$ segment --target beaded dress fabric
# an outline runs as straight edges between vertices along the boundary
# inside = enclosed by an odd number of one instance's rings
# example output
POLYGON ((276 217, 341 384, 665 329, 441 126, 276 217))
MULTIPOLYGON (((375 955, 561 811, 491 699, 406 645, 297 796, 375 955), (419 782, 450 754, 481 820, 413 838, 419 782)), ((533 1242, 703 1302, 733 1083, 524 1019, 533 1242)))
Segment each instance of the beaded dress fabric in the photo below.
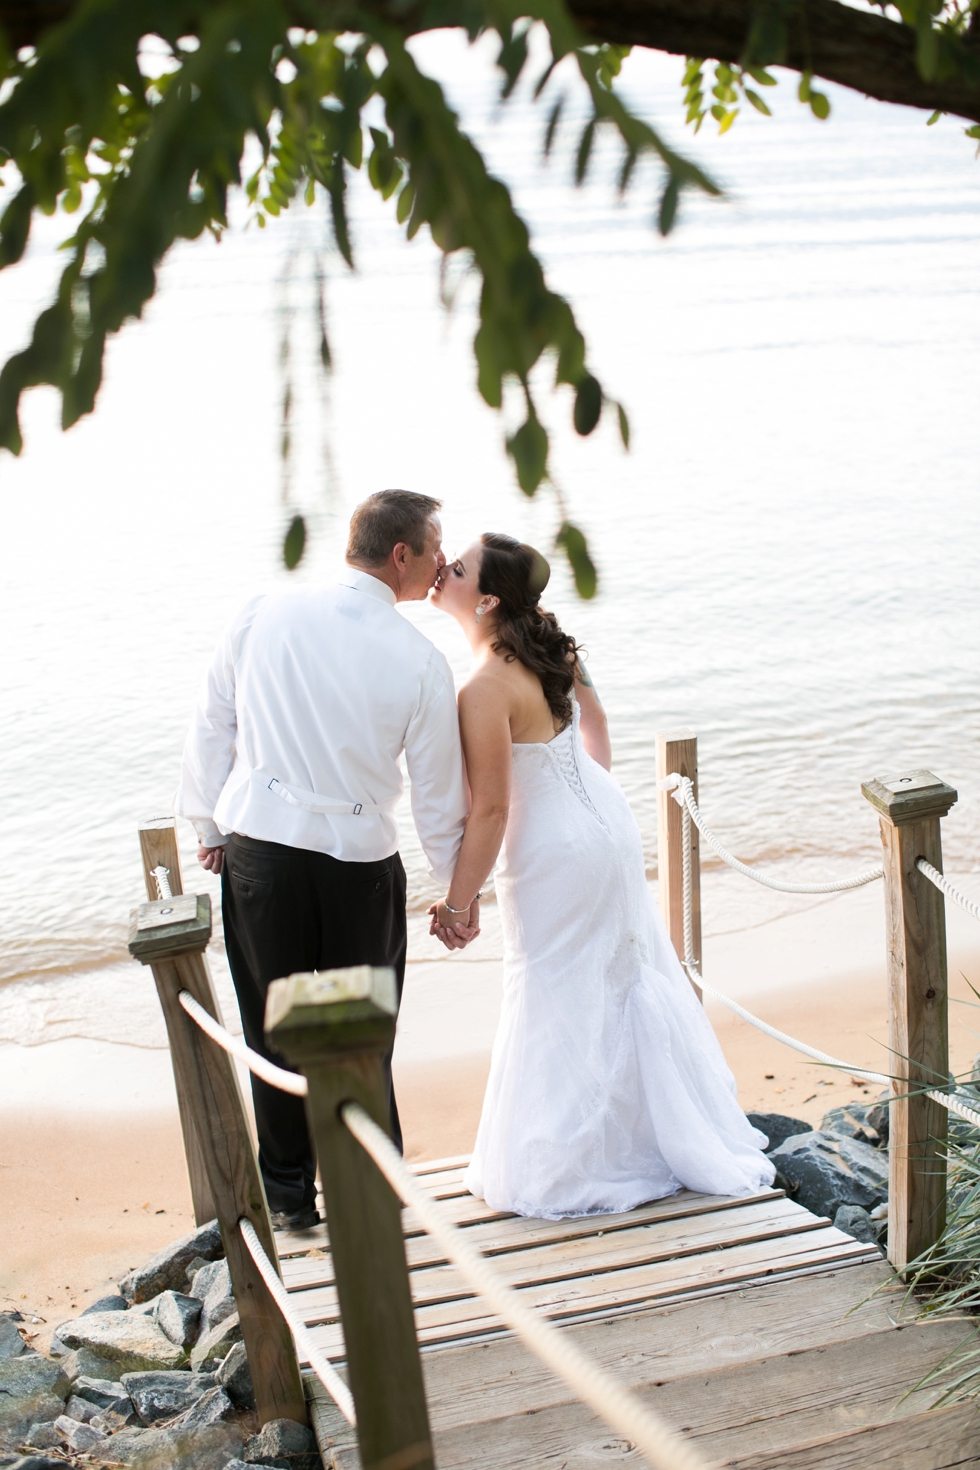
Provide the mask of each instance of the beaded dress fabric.
POLYGON ((621 788, 584 750, 576 704, 572 723, 549 743, 514 745, 511 805, 496 881, 504 940, 504 996, 476 1146, 463 1182, 494 1208, 549 1219, 626 1210, 684 1188, 740 1196, 772 1183, 775 1168, 761 1151, 767 1140, 749 1124, 737 1102, 735 1083, 710 1024, 677 959, 647 886, 640 833, 621 788))

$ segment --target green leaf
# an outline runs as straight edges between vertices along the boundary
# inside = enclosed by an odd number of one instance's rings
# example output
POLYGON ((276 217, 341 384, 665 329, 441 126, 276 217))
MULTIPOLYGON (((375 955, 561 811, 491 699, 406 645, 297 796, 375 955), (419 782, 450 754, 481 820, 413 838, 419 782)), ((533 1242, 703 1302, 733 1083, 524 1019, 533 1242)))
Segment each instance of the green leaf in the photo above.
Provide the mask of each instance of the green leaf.
POLYGON ((824 94, 814 91, 811 88, 809 99, 811 110, 816 117, 821 120, 825 120, 829 117, 831 110, 831 105, 828 97, 824 94))
POLYGON ((550 156, 559 124, 565 100, 564 96, 560 96, 551 110, 545 134, 543 146, 543 153, 546 158, 550 156))
POLYGON ((577 153, 575 173, 575 184, 581 186, 587 175, 596 129, 596 119, 592 118, 586 125, 581 136, 577 153))
POLYGON ((504 100, 510 96, 522 72, 527 59, 528 52, 527 27, 506 36, 497 59, 497 64, 505 72, 505 80, 501 90, 501 96, 504 100))
POLYGON ((940 118, 945 115, 943 111, 937 108, 931 115, 927 121, 927 126, 932 126, 936 124, 940 118))
POLYGON ((548 452, 548 435, 532 411, 518 432, 506 439, 506 447, 515 464, 520 487, 527 496, 533 496, 546 473, 548 452))
POLYGON ((970 127, 963 130, 966 136, 972 139, 980 139, 980 124, 975 124, 970 127))
POLYGON ((625 410, 621 404, 617 404, 618 423, 621 439, 624 449, 628 451, 630 447, 630 439, 631 431, 628 417, 625 410))
POLYGON ((586 537, 578 527, 566 520, 561 527, 556 537, 555 546, 564 549, 573 573, 577 592, 584 599, 589 600, 595 596, 598 581, 596 568, 591 558, 586 537))
POLYGON ((771 116, 771 110, 758 93, 747 87, 744 89, 745 95, 751 104, 761 113, 767 116, 771 116))
POLYGON ((415 198, 415 188, 409 181, 402 189, 397 200, 396 216, 399 223, 404 224, 409 217, 411 213, 415 198))
POLYGON ((18 191, 0 217, 0 269, 21 260, 28 239, 34 202, 34 189, 30 183, 25 183, 18 191))
POLYGON ((810 98, 810 86, 813 74, 812 71, 806 70, 801 74, 798 89, 798 98, 801 103, 809 102, 810 98))
POLYGON ((307 535, 305 521, 301 515, 297 514, 293 517, 285 536, 282 549, 283 560, 287 569, 291 571, 297 567, 304 553, 307 535))
POLYGON ((661 235, 665 237, 670 233, 675 221, 679 202, 681 183, 680 179, 675 175, 670 175, 660 201, 658 217, 658 227, 661 235))
POLYGON ((574 426, 577 433, 584 437, 590 435, 598 424, 602 412, 603 395, 601 386, 596 378, 590 374, 583 378, 577 389, 573 417, 574 426))
POLYGON ((759 85, 766 86, 777 86, 777 79, 762 67, 755 65, 746 65, 744 69, 759 85))

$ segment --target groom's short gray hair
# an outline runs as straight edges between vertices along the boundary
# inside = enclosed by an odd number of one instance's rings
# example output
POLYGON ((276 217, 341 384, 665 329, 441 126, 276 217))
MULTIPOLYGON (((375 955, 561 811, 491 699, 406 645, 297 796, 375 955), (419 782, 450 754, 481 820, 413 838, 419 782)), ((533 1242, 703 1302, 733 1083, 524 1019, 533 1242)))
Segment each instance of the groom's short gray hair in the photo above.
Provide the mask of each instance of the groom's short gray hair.
POLYGON ((442 502, 429 496, 398 489, 391 489, 375 493, 357 506, 351 519, 347 556, 348 560, 378 566, 386 562, 394 547, 400 543, 407 544, 417 556, 424 552, 431 517, 441 508, 442 502))

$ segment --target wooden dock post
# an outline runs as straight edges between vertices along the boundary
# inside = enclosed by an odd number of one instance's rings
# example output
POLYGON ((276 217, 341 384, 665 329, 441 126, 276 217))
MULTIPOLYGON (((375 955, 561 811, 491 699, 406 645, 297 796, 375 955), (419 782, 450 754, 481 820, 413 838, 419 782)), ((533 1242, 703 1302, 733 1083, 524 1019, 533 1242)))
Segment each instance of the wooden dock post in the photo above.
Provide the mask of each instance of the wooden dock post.
MULTIPOLYGON (((158 889, 153 870, 159 866, 167 869, 171 892, 174 896, 183 895, 182 880, 174 817, 150 818, 140 824, 139 833, 144 879, 148 900, 152 902, 158 898, 158 889)), ((217 1213, 195 1121, 187 1097, 183 1094, 176 1073, 176 1060, 172 1051, 179 1111, 195 1221, 199 1226, 215 1218, 217 1213)), ((212 994, 212 1010, 216 1010, 216 1001, 212 994)))
POLYGON ((944 897, 914 865, 922 857, 942 872, 940 821, 957 799, 957 791, 926 770, 864 783, 861 791, 878 811, 883 849, 889 1008, 890 1073, 893 1077, 889 1127, 890 1167, 888 1230, 888 1260, 899 1271, 937 1241, 945 1226, 946 1168, 943 1156, 949 1117, 944 1107, 914 1089, 925 1086, 944 1090, 948 1077, 947 965, 944 897))
POLYGON ((302 1069, 309 1082, 308 1115, 320 1165, 327 1215, 327 1222, 345 1341, 350 1387, 355 1403, 362 1470, 429 1470, 434 1461, 397 1195, 339 1116, 342 1103, 356 1100, 386 1132, 391 1128, 381 1060, 393 1041, 397 1005, 393 971, 362 966, 313 974, 301 974, 273 982, 268 991, 265 1025, 269 1044, 302 1069))
POLYGON ((205 895, 183 895, 144 904, 132 914, 129 947, 131 954, 152 969, 167 1026, 178 1097, 194 1122, 194 1128, 223 1240, 261 1423, 282 1417, 308 1423, 304 1393, 291 1332, 252 1259, 238 1227, 241 1217, 249 1218, 269 1259, 278 1267, 276 1244, 233 1058, 203 1033, 179 1003, 178 994, 184 989, 215 1018, 221 1020, 204 952, 211 935, 210 899, 205 895))
MULTIPOLYGON (((683 839, 683 812, 670 791, 658 790, 658 882, 660 906, 669 935, 680 960, 684 959, 684 933, 682 889, 683 839)), ((694 798, 698 799, 697 738, 693 731, 685 729, 657 735, 657 781, 675 772, 692 780, 694 798)), ((700 969, 702 955, 699 844, 699 832, 692 821, 690 829, 691 851, 693 955, 700 969)), ((701 998, 700 988, 692 981, 696 993, 701 998)))

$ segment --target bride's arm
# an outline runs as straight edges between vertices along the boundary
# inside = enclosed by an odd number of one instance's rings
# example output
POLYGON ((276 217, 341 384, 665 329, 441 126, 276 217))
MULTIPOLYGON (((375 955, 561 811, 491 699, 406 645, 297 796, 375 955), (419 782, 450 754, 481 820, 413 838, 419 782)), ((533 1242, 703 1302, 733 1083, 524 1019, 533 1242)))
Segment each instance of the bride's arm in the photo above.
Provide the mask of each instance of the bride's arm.
POLYGON ((456 909, 470 909, 492 869, 498 855, 506 827, 510 801, 511 763, 511 741, 509 699, 506 690, 493 678, 477 678, 461 690, 459 697, 460 732, 471 798, 471 806, 454 875, 444 902, 436 906, 435 924, 461 932, 467 925, 466 916, 447 912, 446 903, 456 909))
POLYGON ((585 750, 595 761, 609 771, 612 763, 611 743, 605 713, 591 680, 580 663, 576 668, 575 685, 575 694, 580 707, 580 729, 585 750))

